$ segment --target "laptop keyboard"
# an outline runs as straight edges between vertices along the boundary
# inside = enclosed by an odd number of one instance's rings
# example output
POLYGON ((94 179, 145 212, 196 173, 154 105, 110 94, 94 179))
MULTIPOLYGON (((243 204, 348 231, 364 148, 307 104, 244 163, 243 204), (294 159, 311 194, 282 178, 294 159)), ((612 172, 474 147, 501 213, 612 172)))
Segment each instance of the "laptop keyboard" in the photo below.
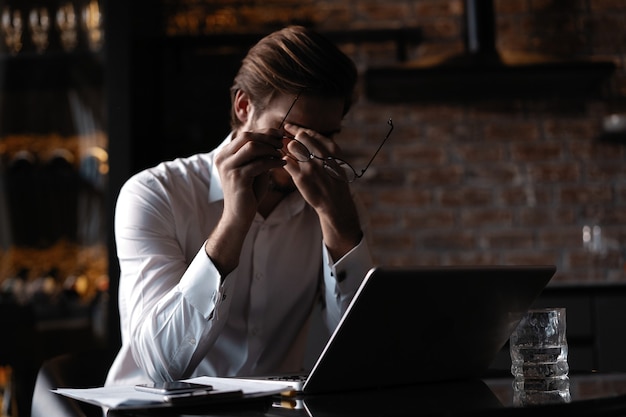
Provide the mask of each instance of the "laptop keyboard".
POLYGON ((301 382, 304 383, 308 377, 305 375, 299 374, 301 375, 287 375, 273 376, 267 377, 267 379, 275 381, 297 382, 301 382))

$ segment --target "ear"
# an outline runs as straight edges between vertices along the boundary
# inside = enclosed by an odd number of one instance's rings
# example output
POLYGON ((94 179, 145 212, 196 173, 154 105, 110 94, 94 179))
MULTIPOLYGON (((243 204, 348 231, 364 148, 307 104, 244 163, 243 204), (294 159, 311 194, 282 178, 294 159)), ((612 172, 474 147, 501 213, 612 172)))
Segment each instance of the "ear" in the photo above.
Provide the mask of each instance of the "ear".
POLYGON ((233 103, 235 113, 237 117, 243 125, 247 122, 249 117, 252 110, 252 105, 248 94, 242 90, 238 90, 235 97, 234 104, 233 103))

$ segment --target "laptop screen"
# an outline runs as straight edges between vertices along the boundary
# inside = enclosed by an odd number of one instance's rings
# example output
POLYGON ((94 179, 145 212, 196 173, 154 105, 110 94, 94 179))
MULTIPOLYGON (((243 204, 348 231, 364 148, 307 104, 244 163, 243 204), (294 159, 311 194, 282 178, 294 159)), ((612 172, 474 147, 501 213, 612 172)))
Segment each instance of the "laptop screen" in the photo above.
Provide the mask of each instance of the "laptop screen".
POLYGON ((343 391, 355 389, 384 387, 425 382, 478 378, 486 371, 524 314, 556 272, 555 266, 449 266, 451 267, 374 268, 368 273, 351 304, 323 350, 304 385, 304 393, 343 391))

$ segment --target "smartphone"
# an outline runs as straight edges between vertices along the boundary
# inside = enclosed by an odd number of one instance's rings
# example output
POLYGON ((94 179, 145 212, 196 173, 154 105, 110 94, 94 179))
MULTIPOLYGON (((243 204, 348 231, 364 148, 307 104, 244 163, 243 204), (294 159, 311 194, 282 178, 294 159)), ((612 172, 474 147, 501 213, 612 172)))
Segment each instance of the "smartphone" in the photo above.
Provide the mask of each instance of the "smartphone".
POLYGON ((180 394, 191 393, 199 391, 211 391, 213 386, 209 385, 179 381, 169 381, 167 382, 140 384, 135 386, 135 390, 157 394, 165 395, 180 394))

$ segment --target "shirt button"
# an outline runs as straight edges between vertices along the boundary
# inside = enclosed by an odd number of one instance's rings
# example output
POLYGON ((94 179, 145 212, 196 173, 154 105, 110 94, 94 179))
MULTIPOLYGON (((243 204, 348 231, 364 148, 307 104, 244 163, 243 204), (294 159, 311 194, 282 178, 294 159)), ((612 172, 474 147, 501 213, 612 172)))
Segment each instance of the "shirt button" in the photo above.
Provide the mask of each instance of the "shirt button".
POLYGON ((191 345, 195 345, 196 343, 196 339, 194 338, 190 338, 188 341, 189 344, 191 345))

